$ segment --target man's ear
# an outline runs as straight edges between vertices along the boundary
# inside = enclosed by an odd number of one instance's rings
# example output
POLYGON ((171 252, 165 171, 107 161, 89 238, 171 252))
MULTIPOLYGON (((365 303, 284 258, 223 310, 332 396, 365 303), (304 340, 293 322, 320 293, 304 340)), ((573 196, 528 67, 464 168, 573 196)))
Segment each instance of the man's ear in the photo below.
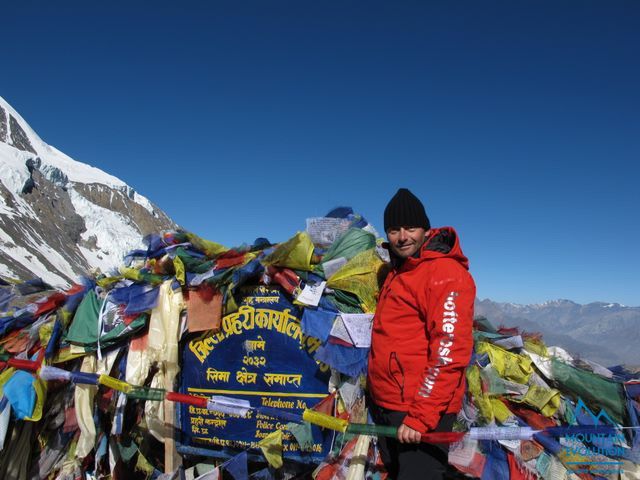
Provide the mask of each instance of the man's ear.
POLYGON ((428 240, 433 230, 434 229, 429 229, 425 231, 425 233, 424 240, 421 246, 421 249, 423 249, 426 247, 427 243, 428 240))

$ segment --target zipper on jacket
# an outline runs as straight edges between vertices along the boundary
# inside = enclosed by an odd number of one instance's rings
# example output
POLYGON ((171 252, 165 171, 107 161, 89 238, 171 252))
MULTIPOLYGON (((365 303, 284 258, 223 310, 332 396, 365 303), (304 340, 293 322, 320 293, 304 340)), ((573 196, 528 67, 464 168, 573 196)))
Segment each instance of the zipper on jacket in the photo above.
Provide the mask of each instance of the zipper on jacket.
POLYGON ((400 392, 401 402, 405 403, 404 402, 404 392, 405 378, 403 369, 396 352, 391 352, 389 359, 389 372, 391 377, 399 388, 400 392), (400 373, 401 381, 399 381, 396 377, 396 373, 400 373), (394 373, 393 364, 397 365, 397 369, 394 373))
POLYGON ((378 305, 376 310, 382 310, 382 306, 384 301, 388 295, 391 289, 391 285, 393 281, 397 275, 397 272, 392 272, 388 275, 390 275, 384 283, 383 287, 380 293, 378 300, 378 305))

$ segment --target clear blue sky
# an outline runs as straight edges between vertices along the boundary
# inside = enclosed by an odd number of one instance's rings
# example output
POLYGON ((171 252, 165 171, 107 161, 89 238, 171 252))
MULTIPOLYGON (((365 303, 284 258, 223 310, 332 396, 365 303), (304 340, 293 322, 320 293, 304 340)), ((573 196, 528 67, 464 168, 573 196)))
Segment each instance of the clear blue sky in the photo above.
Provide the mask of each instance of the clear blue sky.
POLYGON ((281 242, 305 226, 305 217, 322 216, 332 207, 349 204, 381 230, 383 208, 398 187, 408 187, 423 200, 433 224, 456 226, 482 298, 527 303, 565 297, 581 303, 601 300, 640 306, 639 218, 640 194, 640 1, 536 1, 385 2, 237 1, 223 2, 74 2, 2 2, 3 53, 0 59, 0 93, 47 142, 75 158, 116 175, 144 194, 186 229, 231 246, 262 236, 281 242))

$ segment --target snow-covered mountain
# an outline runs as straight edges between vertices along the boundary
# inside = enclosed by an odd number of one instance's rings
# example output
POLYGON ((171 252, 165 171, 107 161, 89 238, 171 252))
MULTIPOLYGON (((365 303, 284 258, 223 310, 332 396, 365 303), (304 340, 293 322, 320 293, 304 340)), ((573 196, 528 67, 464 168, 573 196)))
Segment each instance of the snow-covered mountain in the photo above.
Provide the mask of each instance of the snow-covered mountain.
POLYGON ((123 181, 92 166, 76 161, 43 141, 5 100, 0 96, 0 276, 7 278, 24 279, 39 277, 53 286, 62 287, 69 285, 84 273, 99 270, 105 273, 121 265, 125 254, 134 248, 143 248, 142 237, 147 234, 177 227, 167 215, 123 181))
POLYGON ((485 299, 476 301, 474 314, 484 316, 496 326, 503 325, 509 327, 517 326, 528 332, 541 332, 547 345, 561 346, 576 356, 589 359, 607 366, 622 364, 640 366, 640 349, 636 348, 640 341, 640 307, 630 307, 614 303, 595 302, 583 305, 567 300, 553 300, 541 304, 523 305, 511 303, 500 303, 485 299))

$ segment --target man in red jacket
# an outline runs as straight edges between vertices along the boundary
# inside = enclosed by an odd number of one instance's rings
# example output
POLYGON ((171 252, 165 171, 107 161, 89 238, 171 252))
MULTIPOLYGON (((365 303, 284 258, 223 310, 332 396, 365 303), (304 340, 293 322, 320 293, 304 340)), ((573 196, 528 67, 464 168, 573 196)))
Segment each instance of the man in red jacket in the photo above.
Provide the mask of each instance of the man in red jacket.
POLYGON ((398 426, 397 439, 379 438, 381 455, 391 479, 441 479, 447 464, 447 445, 432 445, 420 442, 421 433, 435 431, 451 431, 457 412, 461 409, 465 386, 465 369, 470 359, 473 346, 472 330, 475 284, 468 270, 468 261, 462 252, 456 232, 450 227, 432 229, 422 202, 407 189, 399 189, 384 211, 384 226, 388 241, 392 269, 381 290, 373 326, 368 368, 368 388, 372 414, 376 423, 398 426))

